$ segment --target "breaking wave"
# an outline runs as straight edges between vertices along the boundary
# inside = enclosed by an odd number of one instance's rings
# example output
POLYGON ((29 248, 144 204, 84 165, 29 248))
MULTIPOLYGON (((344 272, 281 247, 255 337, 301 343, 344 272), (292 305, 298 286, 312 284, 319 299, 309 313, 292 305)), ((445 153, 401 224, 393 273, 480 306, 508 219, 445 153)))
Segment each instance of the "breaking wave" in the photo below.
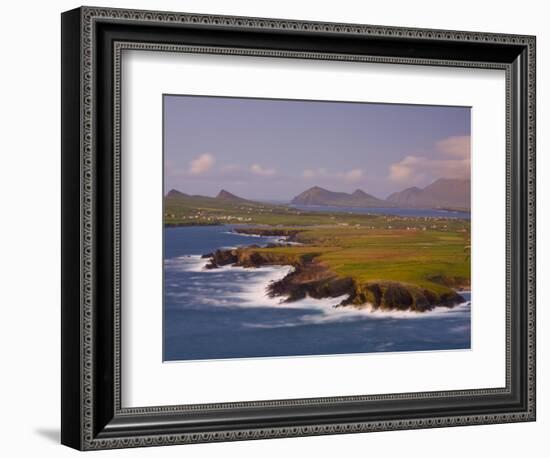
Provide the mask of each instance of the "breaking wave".
MULTIPOLYGON (((450 317, 458 317, 470 313, 470 300, 451 308, 439 306, 430 311, 422 313, 407 311, 384 311, 367 306, 359 309, 351 306, 341 307, 337 306, 346 298, 346 295, 332 298, 317 299, 309 297, 293 302, 285 302, 283 297, 271 297, 268 293, 268 285, 287 276, 294 268, 290 266, 265 266, 257 268, 247 268, 229 265, 213 269, 204 268, 210 260, 199 255, 187 255, 165 260, 166 271, 195 273, 195 275, 181 280, 181 284, 173 283, 167 286, 167 294, 173 298, 192 300, 196 303, 215 307, 268 308, 303 310, 309 312, 290 320, 271 323, 245 323, 245 326, 253 328, 266 328, 289 327, 364 319, 372 320, 383 319, 398 319, 411 320, 439 318, 443 315, 450 317)), ((468 298, 470 292, 461 292, 468 298)))

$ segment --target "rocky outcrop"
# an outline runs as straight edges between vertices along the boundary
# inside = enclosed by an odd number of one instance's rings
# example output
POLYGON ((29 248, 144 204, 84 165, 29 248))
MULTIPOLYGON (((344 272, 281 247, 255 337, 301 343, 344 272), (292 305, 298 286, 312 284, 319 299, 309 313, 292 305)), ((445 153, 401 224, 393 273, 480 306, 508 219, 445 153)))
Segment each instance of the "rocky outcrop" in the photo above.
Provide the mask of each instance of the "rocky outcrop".
POLYGON ((234 264, 238 262, 238 250, 221 250, 217 249, 214 253, 210 253, 202 256, 204 258, 210 258, 210 261, 206 264, 205 269, 214 269, 222 266, 234 264))
POLYGON ((303 299, 308 296, 317 299, 347 296, 338 306, 347 306, 359 308, 369 308, 375 310, 394 310, 424 312, 431 310, 437 306, 452 307, 465 301, 463 297, 451 288, 445 285, 437 291, 399 282, 383 281, 360 284, 352 278, 339 276, 318 260, 318 256, 314 253, 295 255, 277 251, 247 247, 227 250, 218 250, 203 256, 211 259, 205 268, 212 269, 227 265, 255 268, 267 265, 290 265, 294 269, 282 279, 268 285, 268 294, 274 297, 284 297, 284 302, 291 302, 303 299))
POLYGON ((460 303, 464 302, 464 298, 454 291, 450 289, 440 293, 412 285, 395 282, 374 282, 361 285, 355 285, 355 289, 341 305, 348 305, 360 308, 369 307, 375 310, 408 310, 418 312, 423 312, 431 310, 437 306, 452 307, 460 303))
POLYGON ((215 252, 206 254, 201 257, 211 258, 209 262, 206 266, 207 270, 228 265, 232 265, 249 268, 255 268, 267 265, 295 265, 300 263, 300 257, 278 252, 265 250, 259 250, 256 248, 249 247, 245 248, 239 248, 224 250, 216 250, 215 252))
POLYGON ((282 279, 269 285, 268 292, 272 297, 286 297, 285 302, 291 302, 302 299, 308 296, 317 299, 339 297, 343 295, 347 295, 353 290, 354 286, 353 280, 347 277, 343 278, 336 275, 331 272, 318 262, 313 261, 305 264, 301 263, 295 266, 294 270, 282 279))

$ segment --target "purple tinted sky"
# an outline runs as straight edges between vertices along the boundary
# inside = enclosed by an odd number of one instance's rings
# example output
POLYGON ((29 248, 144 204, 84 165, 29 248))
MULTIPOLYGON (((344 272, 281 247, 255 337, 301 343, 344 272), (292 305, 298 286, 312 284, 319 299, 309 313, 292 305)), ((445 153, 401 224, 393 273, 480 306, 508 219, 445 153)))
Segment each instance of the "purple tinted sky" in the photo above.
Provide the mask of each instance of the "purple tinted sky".
POLYGON ((470 157, 470 107, 452 107, 280 100, 165 95, 164 102, 165 191, 174 188, 190 194, 214 195, 223 188, 246 198, 287 200, 315 184, 333 190, 351 192, 358 188, 382 198, 393 192, 413 185, 424 186, 440 177, 469 177, 470 157))

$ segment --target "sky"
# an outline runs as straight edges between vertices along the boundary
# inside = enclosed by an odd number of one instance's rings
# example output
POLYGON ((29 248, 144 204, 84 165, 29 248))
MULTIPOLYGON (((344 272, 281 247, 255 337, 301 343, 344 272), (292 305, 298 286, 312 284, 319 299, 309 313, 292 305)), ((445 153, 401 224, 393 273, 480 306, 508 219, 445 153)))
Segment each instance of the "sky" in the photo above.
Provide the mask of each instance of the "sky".
POLYGON ((164 95, 164 144, 165 192, 175 188, 185 193, 215 196, 222 188, 247 199, 287 201, 314 185, 336 191, 350 192, 361 189, 380 198, 412 186, 423 187, 440 178, 466 178, 470 176, 470 107, 464 107, 312 101, 173 95, 164 95))

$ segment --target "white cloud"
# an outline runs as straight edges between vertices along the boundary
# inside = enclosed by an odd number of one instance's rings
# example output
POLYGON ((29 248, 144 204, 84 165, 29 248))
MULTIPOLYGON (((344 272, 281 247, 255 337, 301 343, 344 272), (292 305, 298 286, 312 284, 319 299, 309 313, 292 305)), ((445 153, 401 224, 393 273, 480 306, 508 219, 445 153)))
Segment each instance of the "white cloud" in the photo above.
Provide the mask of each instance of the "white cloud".
POLYGON ((470 175, 470 136, 454 136, 438 141, 435 145, 435 151, 442 157, 430 158, 424 156, 410 155, 400 161, 390 165, 389 174, 389 178, 395 182, 412 185, 422 183, 426 181, 441 178, 468 178, 470 175))
POLYGON ((467 136, 452 136, 442 140, 438 141, 435 146, 437 151, 442 153, 448 156, 465 159, 466 158, 470 158, 471 138, 468 134, 467 136))
POLYGON ((256 175, 263 176, 270 176, 274 175, 276 171, 272 168, 266 168, 262 166, 259 164, 252 164, 250 167, 250 172, 256 175))
POLYGON ((213 167, 216 160, 210 153, 205 153, 198 156, 189 163, 189 173, 192 175, 201 175, 206 172, 207 172, 213 167))
POLYGON ((214 156, 208 153, 203 153, 198 156, 190 161, 190 168, 189 173, 192 175, 200 175, 206 172, 212 168, 215 162, 214 156))

